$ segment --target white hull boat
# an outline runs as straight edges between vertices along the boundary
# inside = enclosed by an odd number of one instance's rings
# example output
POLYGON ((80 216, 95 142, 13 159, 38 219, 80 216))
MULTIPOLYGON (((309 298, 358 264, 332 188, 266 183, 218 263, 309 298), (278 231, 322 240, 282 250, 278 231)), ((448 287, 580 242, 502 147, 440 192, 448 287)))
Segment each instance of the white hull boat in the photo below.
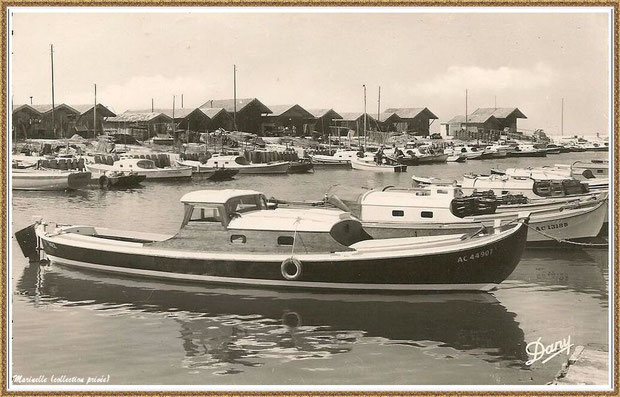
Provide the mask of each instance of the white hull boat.
POLYGON ((422 189, 401 189, 373 190, 362 195, 360 199, 360 218, 366 231, 375 238, 391 238, 447 234, 472 231, 483 227, 497 227, 511 223, 514 219, 524 213, 530 213, 527 243, 554 243, 592 238, 598 235, 605 220, 607 203, 607 194, 604 198, 582 203, 577 201, 559 206, 552 203, 546 206, 530 207, 526 206, 514 206, 511 211, 497 212, 490 201, 477 198, 463 197, 460 188, 432 185, 422 189))
POLYGON ((78 189, 86 186, 90 183, 91 177, 91 172, 84 172, 53 170, 45 170, 39 169, 28 168, 24 169, 11 169, 12 190, 50 191, 58 191, 78 189))
POLYGON ((368 157, 364 157, 351 160, 351 167, 357 170, 368 171, 381 173, 385 173, 406 172, 408 166, 399 164, 398 165, 380 164, 376 163, 373 158, 368 157))
POLYGON ((239 174, 287 174, 289 166, 289 162, 285 161, 280 161, 264 163, 249 163, 245 157, 238 155, 223 155, 215 154, 207 160, 204 165, 207 167, 216 168, 225 168, 235 170, 237 170, 239 174))
POLYGON ((134 158, 123 158, 116 161, 111 165, 99 163, 87 163, 86 167, 92 174, 95 180, 109 172, 132 172, 146 177, 146 181, 180 179, 187 179, 191 178, 192 172, 192 167, 171 167, 157 168, 153 160, 134 158))

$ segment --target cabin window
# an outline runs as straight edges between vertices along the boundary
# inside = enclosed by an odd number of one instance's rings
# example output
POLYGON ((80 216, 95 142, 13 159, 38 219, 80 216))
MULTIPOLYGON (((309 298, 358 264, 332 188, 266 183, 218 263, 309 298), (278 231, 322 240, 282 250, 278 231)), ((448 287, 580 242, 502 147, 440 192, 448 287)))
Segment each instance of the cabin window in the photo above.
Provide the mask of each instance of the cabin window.
POLYGON ((602 174, 604 171, 600 169, 595 170, 598 172, 596 173, 602 174))
POLYGON ((294 242, 294 238, 291 236, 279 236, 277 240, 278 245, 287 246, 292 246, 294 242))
POLYGON ((226 209, 228 214, 235 213, 241 213, 263 209, 267 209, 265 201, 261 196, 257 195, 250 195, 244 196, 235 197, 229 200, 226 204, 226 209))
POLYGON ((392 216, 395 217, 403 217, 404 215, 404 211, 402 210, 392 210, 392 216))
POLYGON ((139 160, 136 164, 138 168, 148 169, 152 169, 156 168, 151 160, 139 160))
POLYGON ((447 190, 439 189, 437 191, 438 194, 448 194, 448 191, 447 190))
POLYGON ((433 212, 431 211, 422 211, 421 213, 421 217, 424 218, 433 218, 433 212))
POLYGON ((231 235, 230 239, 231 243, 236 244, 245 244, 246 242, 246 236, 242 235, 231 235))
POLYGON ((123 165, 121 163, 120 168, 123 168, 123 165))
POLYGON ((193 207, 193 208, 189 222, 214 222, 221 223, 222 218, 220 212, 219 208, 215 207, 193 207))

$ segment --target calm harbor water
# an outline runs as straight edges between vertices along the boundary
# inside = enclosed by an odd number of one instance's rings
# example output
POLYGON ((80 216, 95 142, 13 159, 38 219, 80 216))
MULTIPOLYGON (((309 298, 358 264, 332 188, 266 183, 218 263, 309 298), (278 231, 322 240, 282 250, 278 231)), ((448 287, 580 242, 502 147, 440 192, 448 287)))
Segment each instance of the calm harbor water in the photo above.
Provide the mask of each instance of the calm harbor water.
MULTIPOLYGON (((198 385, 289 384, 312 385, 349 384, 482 384, 533 385, 549 383, 567 358, 564 353, 543 364, 541 360, 527 367, 526 345, 539 339, 546 345, 570 337, 571 343, 605 351, 608 347, 608 251, 604 249, 528 249, 514 273, 494 293, 417 294, 412 295, 336 294, 239 289, 166 283, 79 271, 67 267, 27 264, 13 238, 11 268, 13 321, 12 376, 32 377, 46 376, 52 384, 51 377, 109 377, 109 384, 189 384, 198 385)), ((181 195, 197 189, 246 188, 264 191, 266 195, 288 200, 321 199, 328 189, 347 200, 368 188, 390 185, 408 186, 412 174, 454 179, 467 172, 487 173, 491 167, 550 165, 607 156, 599 153, 573 153, 539 158, 472 161, 468 163, 410 167, 407 174, 376 174, 351 170, 317 170, 315 174, 276 176, 239 176, 233 181, 217 183, 202 180, 180 183, 143 183, 143 187, 126 191, 104 191, 96 189, 73 192, 12 192, 12 227, 15 232, 31 223, 33 214, 55 222, 90 224, 122 229, 174 233, 182 218, 181 195)))

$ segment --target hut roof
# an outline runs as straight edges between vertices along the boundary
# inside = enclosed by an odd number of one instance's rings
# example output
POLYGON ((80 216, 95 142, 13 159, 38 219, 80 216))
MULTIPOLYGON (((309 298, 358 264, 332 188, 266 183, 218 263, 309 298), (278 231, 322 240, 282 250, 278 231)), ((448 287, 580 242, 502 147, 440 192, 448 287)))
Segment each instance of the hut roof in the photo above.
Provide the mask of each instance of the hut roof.
POLYGON ((138 112, 126 112, 122 114, 114 117, 106 117, 106 121, 113 122, 146 122, 150 121, 159 117, 163 117, 168 122, 173 122, 172 118, 168 116, 163 113, 151 112, 146 112, 142 113, 138 112))
MULTIPOLYGON (((363 117, 364 113, 365 112, 345 112, 340 114, 342 117, 342 121, 355 121, 363 117)), ((370 114, 366 113, 367 115, 368 120, 375 120, 370 114)))
POLYGON ((216 108, 203 107, 199 108, 199 110, 211 119, 212 119, 222 112, 226 112, 227 111, 223 108, 216 108))
POLYGON ((479 108, 471 114, 482 117, 487 117, 493 116, 499 119, 507 118, 508 117, 513 116, 517 118, 528 118, 517 108, 479 108))
MULTIPOLYGON (((497 119, 494 115, 478 114, 471 114, 467 116, 467 123, 484 123, 492 119, 497 119)), ((454 117, 445 123, 444 124, 466 123, 466 117, 463 115, 459 115, 454 117)))
MULTIPOLYGON (((41 104, 39 105, 32 105, 32 107, 41 113, 45 113, 53 111, 52 110, 52 105, 50 104, 41 104)), ((54 105, 54 109, 59 109, 64 108, 68 110, 68 111, 76 114, 80 114, 80 112, 67 104, 62 103, 60 104, 56 104, 54 105)))
POLYGON ((309 118, 311 119, 315 117, 309 112, 305 109, 299 105, 295 104, 289 104, 285 105, 268 105, 272 112, 269 116, 281 116, 288 112, 296 112, 300 113, 302 118, 309 118))
POLYGON ((411 119, 416 117, 423 113, 426 113, 430 119, 439 119, 435 114, 433 114, 428 108, 424 107, 422 108, 389 108, 385 110, 385 113, 393 113, 397 114, 400 118, 405 119, 411 119))
MULTIPOLYGON (((235 99, 224 99, 222 100, 209 100, 200 106, 200 108, 223 108, 229 112, 234 112, 235 103, 235 99)), ((272 113, 271 109, 266 106, 256 98, 244 98, 236 100, 237 108, 237 113, 243 109, 250 104, 254 103, 261 109, 261 113, 272 113)))
POLYGON ((27 104, 22 104, 13 109, 12 113, 14 114, 18 112, 24 111, 26 110, 37 115, 41 115, 42 113, 38 110, 32 106, 27 104))
POLYGON ((332 118, 338 119, 342 119, 342 116, 330 108, 327 108, 323 109, 307 109, 308 112, 312 114, 315 118, 319 118, 324 117, 330 114, 331 113, 332 118))
MULTIPOLYGON (((92 104, 82 104, 78 105, 71 105, 71 108, 75 109, 77 111, 81 114, 83 114, 89 112, 95 106, 92 104)), ((101 112, 101 114, 105 117, 113 117, 117 115, 113 112, 107 107, 99 103, 97 105, 97 112, 101 112)))

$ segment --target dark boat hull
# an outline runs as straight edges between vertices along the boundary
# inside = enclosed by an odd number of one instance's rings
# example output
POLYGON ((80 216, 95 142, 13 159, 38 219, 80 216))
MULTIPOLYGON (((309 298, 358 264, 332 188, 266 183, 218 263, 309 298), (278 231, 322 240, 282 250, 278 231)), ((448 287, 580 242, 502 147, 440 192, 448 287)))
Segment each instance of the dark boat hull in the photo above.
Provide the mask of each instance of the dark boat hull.
POLYGON ((233 169, 223 168, 219 168, 214 170, 216 171, 207 179, 214 181, 221 181, 230 180, 239 173, 239 170, 233 169))
POLYGON ((289 164, 288 173, 291 174, 308 173, 315 170, 312 162, 308 161, 306 162, 292 162, 289 164))
POLYGON ((526 152, 521 152, 513 151, 515 152, 510 152, 508 153, 508 157, 546 157, 547 154, 546 151, 526 152))
POLYGON ((151 252, 119 249, 115 247, 95 248, 91 245, 82 246, 62 243, 57 239, 53 242, 45 235, 39 235, 45 253, 51 261, 88 269, 139 276, 215 284, 250 285, 254 287, 316 289, 335 289, 377 291, 452 290, 490 290, 507 278, 518 264, 527 239, 527 226, 521 223, 511 232, 486 243, 473 245, 458 251, 410 256, 366 259, 357 255, 338 255, 306 259, 301 254, 298 258, 303 263, 300 277, 294 280, 286 280, 282 273, 282 259, 276 256, 262 256, 216 255, 210 257, 208 253, 169 251, 155 249, 151 252))

